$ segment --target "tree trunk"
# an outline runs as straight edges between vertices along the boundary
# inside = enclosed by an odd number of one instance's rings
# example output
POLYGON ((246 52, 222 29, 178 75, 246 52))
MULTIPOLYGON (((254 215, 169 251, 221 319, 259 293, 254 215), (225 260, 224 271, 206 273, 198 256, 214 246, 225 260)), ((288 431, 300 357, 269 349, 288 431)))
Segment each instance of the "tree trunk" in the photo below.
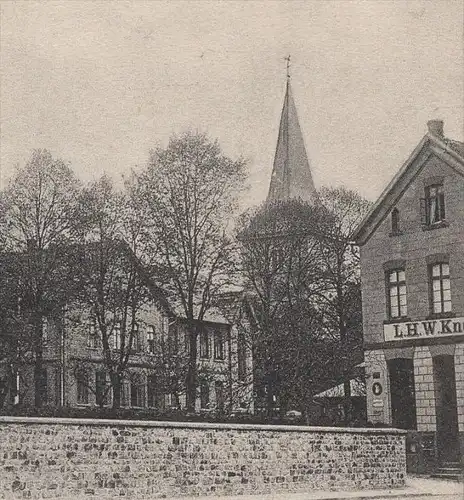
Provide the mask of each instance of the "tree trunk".
POLYGON ((197 327, 190 322, 188 329, 189 341, 189 354, 188 367, 186 381, 186 402, 187 412, 191 413, 195 412, 196 395, 197 381, 197 327))
MULTIPOLYGON (((344 354, 349 352, 348 332, 345 321, 345 317, 343 305, 344 296, 343 295, 343 291, 340 283, 337 283, 337 301, 338 305, 339 327, 341 344, 344 354)), ((349 426, 351 419, 351 396, 350 371, 346 369, 346 360, 343 360, 344 367, 343 374, 343 379, 344 395, 343 399, 344 417, 344 425, 349 426)), ((339 264, 339 277, 341 274, 341 264, 339 264)))
POLYGON ((348 427, 351 423, 351 416, 352 412, 351 403, 351 387, 349 373, 345 373, 343 386, 344 388, 344 400, 343 404, 344 408, 344 425, 348 427))
POLYGON ((44 394, 46 380, 44 379, 43 360, 43 339, 42 316, 39 314, 35 314, 34 321, 34 355, 35 359, 34 368, 34 406, 37 408, 41 408, 46 394, 44 394))
POLYGON ((267 412, 267 416, 271 419, 274 415, 274 405, 275 385, 274 381, 275 374, 272 368, 268 364, 267 375, 266 387, 267 391, 266 398, 267 412))
POLYGON ((12 393, 13 383, 13 369, 12 371, 10 364, 7 369, 6 377, 5 380, 0 380, 0 408, 4 407, 9 392, 12 393))
POLYGON ((111 375, 111 381, 113 392, 113 401, 112 408, 115 409, 119 409, 121 406, 121 399, 122 385, 121 374, 119 373, 114 373, 114 371, 111 375))

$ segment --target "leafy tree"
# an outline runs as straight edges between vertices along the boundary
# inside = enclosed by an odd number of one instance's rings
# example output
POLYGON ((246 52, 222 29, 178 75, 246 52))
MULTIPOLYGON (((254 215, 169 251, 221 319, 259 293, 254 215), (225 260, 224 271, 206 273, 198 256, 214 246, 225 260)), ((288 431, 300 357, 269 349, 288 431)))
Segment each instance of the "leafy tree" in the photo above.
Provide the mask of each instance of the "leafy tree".
MULTIPOLYGON (((121 404, 122 382, 132 354, 137 350, 138 331, 137 314, 152 298, 138 256, 142 221, 127 192, 117 192, 110 179, 106 175, 84 190, 81 202, 81 222, 83 242, 78 248, 80 263, 78 274, 81 304, 91 311, 91 320, 98 335, 98 341, 101 346, 104 364, 108 371, 113 395, 113 408, 119 408, 121 404)), ((99 403, 103 405, 103 397, 99 403)))
MULTIPOLYGON (((315 235, 321 234, 330 218, 323 208, 317 208, 298 200, 288 200, 264 205, 244 217, 241 223, 242 229, 239 237, 242 249, 242 271, 250 291, 253 313, 254 332, 253 345, 257 387, 265 390, 267 415, 272 415, 275 399, 279 395, 279 407, 283 410, 290 397, 287 389, 290 380, 294 381, 294 376, 290 374, 295 361, 293 348, 300 349, 302 345, 301 340, 312 333, 314 321, 321 315, 312 304, 316 295, 324 292, 325 285, 321 261, 319 240, 315 235)), ((300 364, 301 374, 305 373, 300 364)))
POLYGON ((35 150, 25 166, 18 169, 2 196, 2 213, 1 236, 5 251, 14 253, 16 257, 16 278, 20 286, 18 296, 22 301, 23 314, 28 313, 33 328, 32 339, 32 354, 34 366, 35 406, 40 407, 43 401, 45 382, 43 374, 43 318, 60 310, 72 292, 73 281, 69 279, 71 267, 67 244, 77 236, 76 221, 80 186, 69 166, 61 160, 55 159, 47 150, 35 150))
POLYGON ((17 259, 15 255, 3 254, 1 261, 2 269, 0 276, 0 364, 1 368, 0 385, 0 408, 7 404, 7 396, 10 395, 10 403, 14 402, 17 395, 17 376, 21 375, 21 365, 30 364, 33 360, 32 356, 34 341, 31 326, 28 322, 28 315, 22 314, 20 297, 22 292, 19 285, 17 267, 17 259))
POLYGON ((370 207, 370 203, 355 192, 342 188, 323 188, 319 194, 320 203, 332 214, 332 222, 321 240, 321 252, 324 264, 326 287, 325 293, 320 295, 320 306, 324 313, 324 327, 328 332, 335 333, 341 344, 340 354, 337 366, 341 369, 344 388, 344 411, 345 425, 351 421, 351 389, 350 380, 353 375, 353 366, 363 360, 362 339, 361 291, 359 268, 359 254, 352 242, 352 234, 370 207))
POLYGON ((197 133, 187 133, 171 138, 166 149, 159 148, 151 152, 147 168, 138 178, 151 222, 147 232, 147 238, 151 245, 151 252, 156 255, 163 274, 163 284, 178 309, 187 320, 190 349, 186 381, 188 410, 193 411, 195 407, 197 380, 197 346, 198 326, 211 304, 211 299, 229 284, 231 268, 231 239, 227 233, 228 223, 236 206, 237 194, 242 188, 244 178, 245 162, 240 159, 234 161, 223 154, 217 142, 211 142, 205 135, 197 133))
POLYGON ((321 190, 318 203, 311 206, 297 199, 265 205, 243 218, 240 236, 243 272, 252 297, 254 328, 253 344, 257 387, 265 387, 267 414, 271 415, 274 406, 278 405, 282 412, 296 404, 309 420, 309 407, 315 394, 342 381, 347 385, 345 416, 349 420, 350 400, 349 383, 354 365, 362 360, 362 329, 358 261, 349 239, 369 204, 355 193, 342 189, 321 190))

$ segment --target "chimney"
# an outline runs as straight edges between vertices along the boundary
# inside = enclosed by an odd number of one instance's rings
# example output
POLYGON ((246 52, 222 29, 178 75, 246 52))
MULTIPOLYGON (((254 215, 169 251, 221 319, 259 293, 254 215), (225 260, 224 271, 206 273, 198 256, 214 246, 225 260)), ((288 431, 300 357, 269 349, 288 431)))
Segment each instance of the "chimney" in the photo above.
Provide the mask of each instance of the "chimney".
POLYGON ((431 120, 427 122, 427 124, 429 133, 435 136, 442 138, 444 137, 444 122, 441 120, 431 120))

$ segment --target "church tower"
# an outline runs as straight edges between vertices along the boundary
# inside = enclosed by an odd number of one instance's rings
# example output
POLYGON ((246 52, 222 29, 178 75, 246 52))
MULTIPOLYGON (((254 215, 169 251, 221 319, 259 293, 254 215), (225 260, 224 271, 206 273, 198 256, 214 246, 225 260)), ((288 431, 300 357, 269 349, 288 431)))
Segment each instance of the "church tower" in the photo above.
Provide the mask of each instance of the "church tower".
POLYGON ((281 201, 299 198, 303 201, 310 202, 315 201, 317 195, 314 185, 305 146, 298 119, 297 112, 291 89, 289 69, 290 55, 287 59, 287 79, 286 90, 282 112, 270 186, 267 198, 267 202, 281 201))

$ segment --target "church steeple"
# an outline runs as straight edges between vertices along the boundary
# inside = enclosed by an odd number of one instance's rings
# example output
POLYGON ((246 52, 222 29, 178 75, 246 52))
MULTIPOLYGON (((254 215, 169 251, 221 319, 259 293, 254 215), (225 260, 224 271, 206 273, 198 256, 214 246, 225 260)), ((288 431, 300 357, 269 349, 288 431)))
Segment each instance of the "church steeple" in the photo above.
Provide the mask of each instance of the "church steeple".
POLYGON ((268 202, 300 198, 304 201, 315 201, 316 192, 298 119, 295 105, 291 89, 289 67, 290 55, 287 59, 287 79, 286 90, 282 112, 270 186, 267 200, 268 202))

